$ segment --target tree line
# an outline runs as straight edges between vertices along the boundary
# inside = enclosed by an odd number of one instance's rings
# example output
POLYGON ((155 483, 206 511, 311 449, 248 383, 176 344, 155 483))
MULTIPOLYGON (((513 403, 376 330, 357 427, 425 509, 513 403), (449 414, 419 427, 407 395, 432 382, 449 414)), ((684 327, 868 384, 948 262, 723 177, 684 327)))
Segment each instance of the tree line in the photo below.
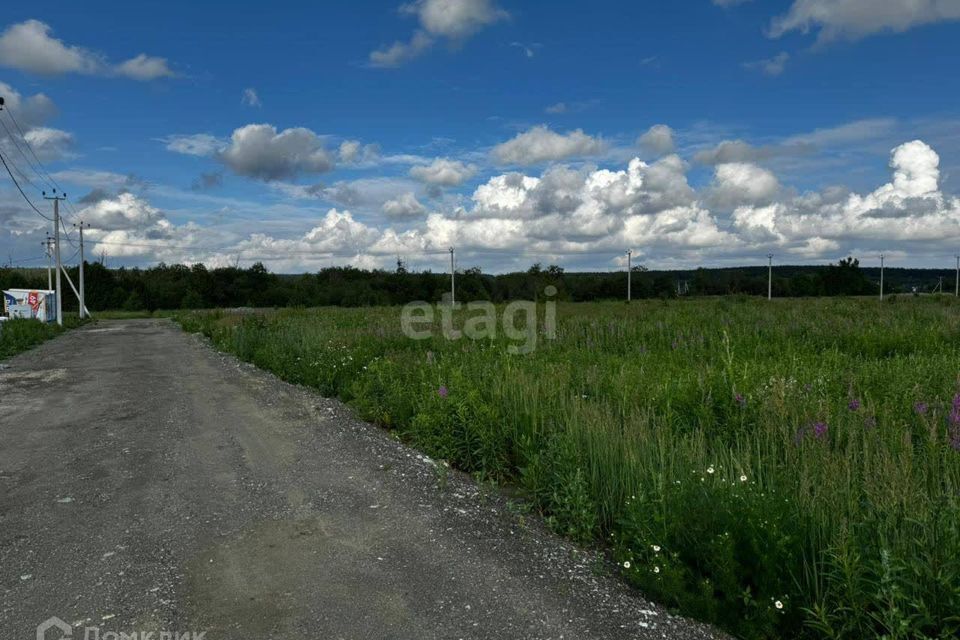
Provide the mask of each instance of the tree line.
MULTIPOLYGON (((191 266, 162 264, 148 268, 108 268, 98 263, 87 263, 85 269, 87 307, 92 311, 105 310, 153 311, 159 309, 306 306, 363 306, 403 304, 414 300, 439 301, 450 289, 450 274, 427 271, 408 271, 401 262, 393 270, 364 270, 351 267, 332 267, 301 275, 271 273, 259 262, 248 268, 231 267, 210 269, 199 263, 191 266)), ((627 287, 627 272, 568 272, 555 265, 533 264, 527 271, 499 274, 485 274, 477 267, 456 272, 457 300, 488 300, 493 302, 542 298, 547 285, 557 288, 556 299, 574 301, 625 300, 627 287)), ((633 299, 713 295, 767 295, 767 267, 650 271, 640 265, 630 273, 633 299)), ((773 294, 778 297, 857 295, 879 294, 879 269, 862 269, 856 259, 848 258, 827 266, 779 266, 773 268, 773 294)), ((932 291, 939 278, 952 285, 952 270, 886 269, 886 292, 932 291)), ((46 269, 4 269, 0 269, 1 288, 46 288, 46 269)), ((65 310, 76 310, 77 302, 70 292, 64 298, 65 310)), ((78 283, 78 267, 68 269, 74 282, 78 283)))

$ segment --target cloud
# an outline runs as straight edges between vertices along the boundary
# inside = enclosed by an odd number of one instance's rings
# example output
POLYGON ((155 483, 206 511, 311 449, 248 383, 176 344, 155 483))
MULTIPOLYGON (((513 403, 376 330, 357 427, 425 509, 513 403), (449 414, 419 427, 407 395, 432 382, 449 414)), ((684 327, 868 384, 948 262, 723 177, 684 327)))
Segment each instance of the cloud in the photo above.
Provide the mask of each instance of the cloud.
POLYGON ((211 156, 215 154, 224 147, 226 143, 221 139, 210 134, 190 134, 186 135, 178 134, 174 134, 163 139, 166 145, 167 150, 186 155, 203 156, 211 156))
POLYGON ((357 140, 346 140, 340 143, 338 150, 338 156, 341 162, 349 164, 364 163, 372 163, 379 159, 380 155, 380 149, 378 145, 374 144, 364 144, 357 140))
POLYGON ((446 158, 436 158, 428 165, 411 167, 408 174, 415 179, 429 185, 437 187, 449 187, 458 186, 475 175, 477 166, 446 158))
POLYGON ((382 208, 383 213, 389 218, 394 219, 409 219, 422 217, 426 213, 426 209, 416 198, 412 192, 406 192, 394 199, 386 201, 382 208))
POLYGON ((417 16, 423 28, 431 34, 457 40, 466 38, 487 26, 507 18, 509 14, 495 5, 491 0, 417 0, 401 8, 402 12, 417 16))
POLYGON ((18 123, 23 127, 27 128, 35 126, 41 126, 53 118, 59 112, 53 101, 42 92, 26 98, 8 84, 0 81, 0 96, 4 97, 6 104, 5 108, 13 112, 18 123))
POLYGON ((774 19, 769 28, 769 37, 778 38, 791 31, 798 30, 804 33, 818 29, 818 42, 823 43, 841 39, 855 40, 883 32, 903 32, 917 26, 960 19, 960 4, 954 0, 884 0, 880 3, 863 0, 795 0, 787 13, 774 19))
POLYGON ((669 126, 662 124, 654 125, 638 138, 638 145, 650 152, 656 155, 662 155, 674 152, 675 147, 673 131, 669 126))
POLYGON ((169 68, 166 58, 150 56, 141 53, 135 57, 119 64, 114 67, 114 74, 140 81, 145 81, 168 77, 175 77, 176 74, 169 68))
POLYGON ((291 254, 334 254, 342 256, 364 252, 381 236, 378 230, 354 219, 352 212, 330 209, 317 225, 297 239, 278 239, 262 233, 253 234, 247 239, 229 248, 229 252, 255 256, 255 259, 289 260, 291 254))
POLYGON ((808 155, 817 149, 812 142, 800 140, 790 140, 779 144, 755 146, 742 140, 725 140, 712 148, 704 149, 694 154, 694 160, 699 163, 712 165, 728 163, 746 162, 751 163, 779 157, 792 157, 808 155))
POLYGON ((145 229, 154 226, 164 218, 160 210, 152 206, 145 200, 131 192, 123 192, 110 197, 103 197, 89 198, 95 201, 79 211, 82 219, 96 231, 106 231, 140 229, 145 229))
POLYGON ((928 145, 918 139, 900 145, 891 151, 892 181, 865 195, 834 190, 810 193, 760 206, 739 206, 733 213, 733 227, 745 240, 770 242, 785 246, 799 247, 808 252, 818 244, 836 247, 855 243, 861 247, 879 251, 893 244, 923 243, 922 251, 927 253, 939 247, 952 251, 960 237, 960 199, 943 194, 939 188, 939 155, 928 145))
MULTIPOLYGON (((9 124, 0 133, 0 148, 9 154, 30 153, 27 149, 32 149, 37 158, 42 162, 53 162, 70 157, 75 138, 71 133, 44 125, 56 115, 57 109, 52 100, 42 93, 25 98, 11 86, 0 81, 0 94, 5 100, 4 110, 7 111, 6 122, 16 121, 19 127, 9 124)), ((25 165, 34 165, 33 155, 29 155, 25 165)))
POLYGON ((792 136, 785 141, 785 145, 798 144, 805 144, 814 145, 819 147, 831 145, 853 143, 877 138, 890 135, 894 130, 897 124, 897 120, 893 118, 869 118, 854 121, 833 127, 817 129, 809 133, 792 136))
POLYGON ((37 20, 28 20, 10 26, 0 34, 0 65, 42 75, 60 75, 70 73, 89 75, 119 76, 142 81, 175 76, 174 72, 170 70, 165 59, 142 54, 118 64, 113 64, 100 54, 84 48, 67 44, 53 36, 51 26, 37 20))
POLYGON ((301 174, 315 174, 330 171, 334 166, 334 156, 324 147, 322 139, 307 128, 292 128, 279 131, 271 124, 250 124, 235 130, 225 148, 217 153, 217 158, 237 174, 265 181, 293 178, 301 174))
POLYGON ((774 174, 767 170, 755 165, 747 163, 727 163, 716 166, 714 178, 711 186, 709 199, 712 206, 724 208, 748 204, 756 205, 770 203, 780 190, 780 184, 774 174))
POLYGON ((263 105, 256 90, 252 88, 245 88, 242 93, 241 100, 242 105, 259 108, 263 105))
POLYGON ((781 52, 771 58, 762 60, 743 63, 743 67, 750 70, 756 70, 768 76, 775 77, 781 75, 784 71, 790 56, 787 52, 781 52))
POLYGON ((543 124, 518 135, 510 140, 495 146, 492 151, 493 157, 501 164, 531 165, 543 162, 560 160, 572 157, 597 155, 606 149, 606 144, 600 139, 589 136, 580 129, 564 134, 556 133, 543 124))
POLYGON ((78 204, 85 205, 95 204, 113 196, 110 192, 103 188, 97 187, 92 190, 78 200, 78 204))
POLYGON ((408 42, 396 41, 389 46, 369 53, 369 59, 371 66, 385 68, 399 66, 419 56, 433 45, 433 39, 422 31, 416 31, 408 42))
POLYGON ((57 129, 45 127, 38 127, 27 130, 24 135, 25 140, 33 150, 39 160, 43 162, 51 162, 70 157, 70 150, 74 142, 73 134, 57 129))
POLYGON ((547 106, 544 111, 549 114, 560 114, 564 113, 568 111, 568 107, 566 103, 562 102, 560 102, 547 106))
MULTIPOLYGON (((556 163, 537 173, 505 172, 488 178, 468 197, 443 200, 439 211, 431 212, 417 199, 417 184, 407 178, 374 178, 309 187, 274 180, 272 188, 334 201, 347 209, 329 209, 301 235, 278 237, 265 231, 242 238, 224 238, 225 231, 171 223, 162 210, 126 190, 130 177, 92 172, 57 172, 56 178, 99 187, 85 197, 83 216, 94 224, 90 238, 126 244, 102 246, 111 254, 159 260, 232 263, 239 254, 247 261, 263 260, 273 269, 315 268, 324 260, 379 267, 398 254, 439 251, 453 245, 466 257, 472 252, 497 251, 496 269, 529 264, 532 255, 575 262, 574 254, 609 255, 595 259, 615 267, 624 247, 659 263, 700 263, 769 252, 811 259, 835 258, 842 254, 916 249, 918 255, 930 255, 931 251, 953 252, 960 239, 960 199, 942 193, 940 156, 926 143, 916 140, 896 146, 890 153, 890 180, 869 192, 857 193, 841 187, 803 193, 783 187, 773 172, 749 162, 718 162, 711 182, 697 191, 688 182, 689 165, 673 153, 648 164, 636 157, 617 169, 556 163), (185 248, 141 248, 137 243, 165 242, 185 248), (350 213, 354 206, 366 211, 362 220, 350 213), (380 224, 368 222, 368 217, 379 216, 380 224)), ((296 204, 296 212, 310 211, 309 205, 296 204)), ((284 218, 283 230, 296 221, 284 218)), ((9 228, 19 228, 19 216, 9 228)))
POLYGON ((420 28, 414 32, 409 41, 397 41, 386 47, 374 51, 369 54, 369 63, 375 67, 396 67, 417 57, 430 48, 437 38, 443 38, 454 43, 462 42, 483 28, 506 18, 510 15, 495 5, 491 0, 417 0, 400 8, 401 13, 415 16, 418 20, 420 28))

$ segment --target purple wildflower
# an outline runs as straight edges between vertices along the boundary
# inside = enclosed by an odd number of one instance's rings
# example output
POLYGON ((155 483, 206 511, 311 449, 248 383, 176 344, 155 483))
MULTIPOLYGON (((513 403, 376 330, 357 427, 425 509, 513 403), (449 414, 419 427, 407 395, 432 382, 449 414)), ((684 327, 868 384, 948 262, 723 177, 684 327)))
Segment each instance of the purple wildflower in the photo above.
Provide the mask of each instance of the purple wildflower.
POLYGON ((917 402, 914 406, 915 412, 919 415, 924 415, 928 412, 928 407, 927 403, 923 402, 917 402))
POLYGON ((823 439, 827 435, 828 429, 828 425, 824 422, 817 422, 812 425, 813 436, 819 439, 823 439))
POLYGON ((861 406, 861 403, 859 399, 851 399, 848 404, 849 411, 855 412, 859 410, 861 406))
POLYGON ((446 398, 448 395, 448 390, 446 386, 445 385, 441 385, 438 390, 438 395, 442 398, 446 398))
POLYGON ((734 395, 734 399, 737 405, 738 405, 742 408, 746 406, 747 401, 743 394, 736 392, 734 395))

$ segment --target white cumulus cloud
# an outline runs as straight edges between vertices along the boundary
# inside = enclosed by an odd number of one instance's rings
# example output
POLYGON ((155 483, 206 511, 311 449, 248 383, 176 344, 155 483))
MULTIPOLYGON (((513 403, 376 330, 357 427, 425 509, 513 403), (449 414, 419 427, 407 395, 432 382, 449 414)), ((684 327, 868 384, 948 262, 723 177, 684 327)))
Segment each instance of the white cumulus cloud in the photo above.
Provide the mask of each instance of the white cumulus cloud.
POLYGON ((607 146, 603 140, 591 136, 578 129, 564 134, 556 133, 543 124, 519 134, 510 140, 495 146, 492 151, 492 155, 501 164, 529 165, 575 157, 591 156, 603 152, 607 146))
POLYGON ((409 175, 413 178, 432 186, 441 187, 459 186, 478 172, 476 166, 459 161, 446 158, 436 158, 428 165, 413 166, 409 171, 409 175))
POLYGON ((639 137, 638 142, 639 146, 656 155, 662 155, 671 153, 675 150, 674 134, 672 129, 668 126, 664 124, 658 124, 652 126, 643 134, 639 137))
POLYGON ((58 75, 72 73, 91 75, 120 76, 142 81, 175 76, 174 72, 169 68, 166 59, 142 54, 117 64, 111 63, 101 54, 81 47, 67 44, 54 36, 50 26, 38 20, 32 19, 8 26, 0 36, 0 65, 42 75, 58 75))
POLYGON ((432 46, 437 38, 443 38, 455 42, 461 42, 483 28, 508 17, 508 13, 495 5, 491 0, 417 0, 401 6, 401 13, 414 16, 418 19, 420 28, 416 30, 408 41, 399 40, 390 45, 371 52, 369 58, 371 65, 379 67, 393 67, 404 63, 422 54, 432 46))
POLYGON ((280 132, 271 124, 250 124, 235 130, 225 148, 217 154, 218 159, 239 175, 267 181, 291 178, 301 174, 313 174, 327 172, 334 167, 334 156, 324 147, 323 140, 312 131, 302 127, 286 129, 280 132))
POLYGON ((422 216, 426 213, 426 208, 417 199, 414 193, 410 192, 406 192, 384 203, 382 210, 387 217, 393 219, 407 219, 418 218, 422 216))

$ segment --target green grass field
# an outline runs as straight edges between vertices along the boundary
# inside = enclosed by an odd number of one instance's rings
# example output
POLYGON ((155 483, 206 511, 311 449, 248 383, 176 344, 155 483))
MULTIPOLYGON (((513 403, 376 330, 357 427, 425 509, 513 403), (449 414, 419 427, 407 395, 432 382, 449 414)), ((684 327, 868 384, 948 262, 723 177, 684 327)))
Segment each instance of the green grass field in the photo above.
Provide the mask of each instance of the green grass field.
POLYGON ((956 637, 960 626, 960 307, 953 298, 778 300, 722 299, 559 305, 557 340, 540 340, 530 355, 510 354, 506 336, 490 340, 411 340, 401 333, 399 308, 288 310, 237 317, 215 312, 180 315, 184 328, 208 334, 219 347, 280 375, 351 403, 362 416, 395 431, 403 439, 462 470, 516 486, 560 534, 608 549, 624 578, 650 596, 688 615, 717 624, 742 637, 956 637))
POLYGON ((0 360, 7 358, 34 347, 45 341, 57 336, 69 329, 78 327, 82 324, 76 314, 64 314, 64 327, 56 325, 27 319, 17 319, 4 321, 0 327, 0 360))

